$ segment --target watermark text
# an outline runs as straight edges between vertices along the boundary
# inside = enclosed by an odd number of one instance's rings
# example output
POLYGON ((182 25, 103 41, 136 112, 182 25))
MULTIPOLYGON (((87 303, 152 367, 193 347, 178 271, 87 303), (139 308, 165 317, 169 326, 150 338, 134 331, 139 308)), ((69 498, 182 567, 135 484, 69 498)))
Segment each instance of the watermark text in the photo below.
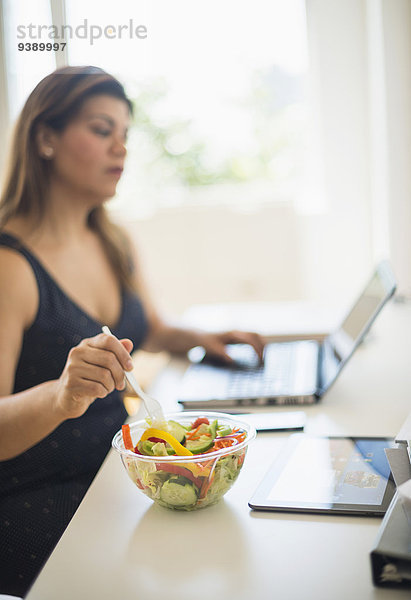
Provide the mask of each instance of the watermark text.
POLYGON ((31 23, 27 25, 17 25, 17 38, 20 40, 36 40, 37 42, 51 40, 57 40, 78 39, 89 40, 90 45, 94 45, 96 40, 105 39, 133 39, 142 40, 147 38, 148 34, 146 25, 140 24, 136 25, 131 18, 127 23, 116 25, 109 24, 104 26, 89 23, 87 19, 83 19, 83 21, 76 26, 68 25, 44 25, 31 23))

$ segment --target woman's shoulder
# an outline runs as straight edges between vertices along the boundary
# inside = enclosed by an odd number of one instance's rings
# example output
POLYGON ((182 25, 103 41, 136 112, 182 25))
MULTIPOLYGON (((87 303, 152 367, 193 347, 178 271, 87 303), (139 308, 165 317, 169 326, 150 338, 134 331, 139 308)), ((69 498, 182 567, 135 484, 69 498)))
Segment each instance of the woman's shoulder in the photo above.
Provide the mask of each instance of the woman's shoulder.
POLYGON ((4 245, 2 242, 2 237, 0 234, 0 277, 9 277, 14 278, 15 275, 24 276, 28 277, 32 270, 27 260, 18 249, 18 243, 11 245, 4 245))
POLYGON ((6 246, 0 245, 0 302, 1 310, 10 310, 20 312, 26 325, 35 317, 39 300, 38 295, 38 290, 35 275, 27 259, 20 253, 13 248, 6 246))

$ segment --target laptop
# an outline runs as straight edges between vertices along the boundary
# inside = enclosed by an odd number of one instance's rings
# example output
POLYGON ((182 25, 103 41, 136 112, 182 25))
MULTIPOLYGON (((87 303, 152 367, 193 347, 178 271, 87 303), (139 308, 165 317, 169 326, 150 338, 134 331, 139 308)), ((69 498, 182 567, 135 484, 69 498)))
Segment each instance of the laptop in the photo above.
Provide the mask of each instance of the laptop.
POLYGON ((322 340, 309 339, 270 343, 266 345, 263 365, 259 364, 254 350, 249 344, 228 345, 228 351, 234 360, 234 365, 208 364, 205 361, 190 365, 184 374, 178 396, 178 401, 186 408, 232 408, 238 406, 255 406, 295 404, 311 404, 317 402, 325 394, 364 338, 382 308, 395 293, 396 283, 389 261, 382 261, 377 267, 360 295, 339 326, 322 340))

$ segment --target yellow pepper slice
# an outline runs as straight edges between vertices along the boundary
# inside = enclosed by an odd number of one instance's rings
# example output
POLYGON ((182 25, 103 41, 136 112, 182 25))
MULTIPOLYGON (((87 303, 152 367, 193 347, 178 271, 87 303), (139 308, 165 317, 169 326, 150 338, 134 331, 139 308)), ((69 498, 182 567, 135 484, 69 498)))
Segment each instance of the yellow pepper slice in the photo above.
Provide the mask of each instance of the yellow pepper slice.
POLYGON ((174 436, 167 432, 154 428, 148 428, 143 434, 140 441, 144 441, 152 437, 156 437, 162 439, 169 444, 175 451, 177 455, 181 455, 192 456, 193 453, 180 444, 174 436))

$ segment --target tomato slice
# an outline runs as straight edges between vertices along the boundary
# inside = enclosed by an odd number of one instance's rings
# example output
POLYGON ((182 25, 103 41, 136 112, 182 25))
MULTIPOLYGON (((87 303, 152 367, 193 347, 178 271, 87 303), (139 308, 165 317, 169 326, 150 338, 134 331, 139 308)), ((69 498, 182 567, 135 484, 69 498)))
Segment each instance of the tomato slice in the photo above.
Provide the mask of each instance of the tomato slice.
POLYGON ((207 418, 203 417, 200 417, 196 419, 192 425, 192 429, 194 429, 198 427, 202 424, 206 424, 209 425, 209 421, 207 418))

